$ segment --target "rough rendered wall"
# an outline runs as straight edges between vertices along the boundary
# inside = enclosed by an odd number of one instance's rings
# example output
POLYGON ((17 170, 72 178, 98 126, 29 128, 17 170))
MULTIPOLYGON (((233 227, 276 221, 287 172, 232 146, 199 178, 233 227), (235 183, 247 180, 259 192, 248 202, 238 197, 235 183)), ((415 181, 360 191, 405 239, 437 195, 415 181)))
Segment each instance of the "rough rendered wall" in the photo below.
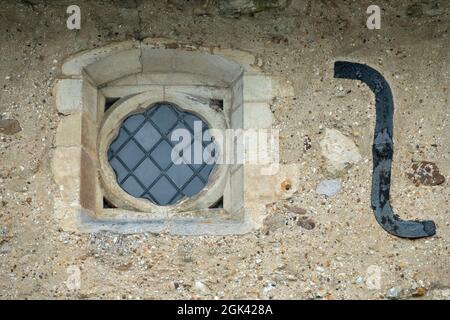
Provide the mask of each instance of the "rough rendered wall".
MULTIPOLYGON (((368 30, 366 9, 372 1, 269 1, 270 5, 260 7, 260 1, 234 1, 235 6, 199 1, 187 5, 185 1, 6 1, 0 3, 0 298, 276 298, 296 299, 319 298, 419 298, 448 299, 450 295, 449 226, 450 124, 449 110, 450 12, 448 1, 377 1, 382 10, 381 30, 368 30), (265 72, 286 78, 294 89, 294 96, 273 101, 271 109, 280 137, 281 163, 297 168, 291 178, 299 188, 292 196, 269 205, 263 229, 245 235, 220 237, 205 236, 191 237, 146 234, 122 235, 108 233, 76 234, 62 231, 54 222, 52 194, 58 191, 51 173, 50 160, 54 149, 56 129, 61 117, 56 110, 52 89, 64 59, 77 52, 114 42, 158 36, 201 46, 218 46, 249 51, 258 57, 265 72), (433 219, 438 227, 436 236, 413 241, 388 235, 376 222, 370 204, 373 129, 375 124, 375 103, 373 93, 360 82, 333 78, 333 62, 342 59, 368 64, 382 72, 392 88, 395 102, 394 127, 394 158, 392 172, 391 199, 396 212, 404 219, 433 219), (432 161, 440 171, 432 180, 422 181, 410 173, 418 168, 417 161, 432 161), (82 8, 82 25, 80 31, 68 30, 66 7, 74 2, 82 8), (74 270, 81 270, 81 288, 70 291, 65 282, 74 270), (377 271, 380 276, 380 286, 370 284, 377 271)), ((286 184, 271 187, 283 188, 286 184)))

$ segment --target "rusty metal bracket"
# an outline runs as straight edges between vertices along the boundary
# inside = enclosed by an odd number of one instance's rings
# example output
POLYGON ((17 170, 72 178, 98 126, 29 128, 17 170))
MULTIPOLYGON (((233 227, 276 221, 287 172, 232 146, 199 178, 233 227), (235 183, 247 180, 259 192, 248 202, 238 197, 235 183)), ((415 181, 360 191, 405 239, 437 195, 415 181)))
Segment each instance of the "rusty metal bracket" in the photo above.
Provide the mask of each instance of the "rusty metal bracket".
POLYGON ((433 236, 436 232, 436 227, 434 221, 407 221, 403 220, 393 212, 390 202, 391 167, 394 149, 393 144, 393 123, 394 103, 391 89, 388 83, 382 75, 376 70, 366 65, 362 64, 344 61, 336 61, 334 67, 334 77, 339 78, 363 81, 375 94, 376 104, 376 120, 374 137, 374 141, 372 149, 373 157, 373 166, 371 200, 371 204, 377 221, 386 232, 399 237, 412 239, 433 236))

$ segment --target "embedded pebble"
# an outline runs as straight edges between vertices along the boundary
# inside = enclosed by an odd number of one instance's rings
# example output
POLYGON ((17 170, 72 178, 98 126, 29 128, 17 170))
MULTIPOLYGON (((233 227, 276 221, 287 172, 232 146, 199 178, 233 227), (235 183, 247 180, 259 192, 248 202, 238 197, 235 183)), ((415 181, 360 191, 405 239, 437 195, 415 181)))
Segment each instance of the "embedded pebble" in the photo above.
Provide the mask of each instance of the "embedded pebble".
POLYGON ((305 215, 307 212, 307 210, 303 208, 299 207, 291 206, 287 206, 286 204, 285 208, 290 212, 300 215, 305 215))
POLYGON ((207 287, 203 282, 199 281, 195 281, 194 287, 196 291, 204 293, 208 292, 208 288, 207 287))
POLYGON ((21 131, 22 129, 19 122, 17 120, 11 119, 3 119, 1 120, 0 121, 0 134, 13 135, 21 131))
POLYGON ((427 161, 421 161, 419 162, 414 162, 411 167, 411 172, 407 173, 407 177, 417 186, 421 185, 428 186, 435 186, 443 184, 445 182, 445 178, 439 171, 439 169, 435 163, 427 161))
POLYGON ((316 225, 314 221, 311 219, 307 217, 303 217, 297 221, 297 225, 307 230, 311 230, 315 228, 316 225))
POLYGON ((399 290, 395 287, 390 288, 387 292, 386 297, 389 299, 397 299, 399 296, 399 290))
POLYGON ((335 174, 340 172, 348 168, 352 165, 360 161, 362 157, 361 156, 359 151, 353 140, 344 135, 339 131, 335 129, 326 129, 324 138, 320 142, 321 149, 322 155, 328 162, 328 166, 327 170, 331 173, 335 174))
POLYGON ((327 180, 321 181, 318 185, 316 189, 316 192, 321 195, 324 195, 328 197, 332 197, 336 195, 341 191, 342 187, 341 181, 336 179, 332 180, 327 180))

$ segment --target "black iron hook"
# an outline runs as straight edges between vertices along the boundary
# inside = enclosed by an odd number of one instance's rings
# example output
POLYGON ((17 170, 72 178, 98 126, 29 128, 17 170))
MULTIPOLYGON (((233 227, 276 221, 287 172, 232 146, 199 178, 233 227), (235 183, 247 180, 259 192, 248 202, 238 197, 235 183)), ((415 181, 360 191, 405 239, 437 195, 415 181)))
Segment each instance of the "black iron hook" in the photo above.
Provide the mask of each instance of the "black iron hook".
POLYGON ((418 238, 427 237, 435 235, 436 231, 435 223, 432 221, 407 221, 400 219, 398 215, 394 214, 390 204, 390 195, 391 167, 393 156, 393 119, 394 107, 393 98, 390 86, 383 76, 376 70, 366 65, 362 64, 344 61, 336 61, 334 67, 334 77, 362 81, 374 92, 376 101, 376 119, 374 141, 372 149, 373 155, 373 169, 372 180, 371 203, 376 219, 383 229, 389 233, 402 238, 418 238))

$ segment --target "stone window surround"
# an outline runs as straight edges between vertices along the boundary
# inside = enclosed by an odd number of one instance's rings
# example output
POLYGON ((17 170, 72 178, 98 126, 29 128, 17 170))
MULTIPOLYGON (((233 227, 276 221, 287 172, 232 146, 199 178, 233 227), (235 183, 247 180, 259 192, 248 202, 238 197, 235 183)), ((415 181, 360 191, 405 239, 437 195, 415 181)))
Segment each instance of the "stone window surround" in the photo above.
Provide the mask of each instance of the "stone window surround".
POLYGON ((189 235, 202 234, 241 234, 261 226, 265 211, 259 198, 258 191, 253 187, 262 183, 273 183, 274 176, 263 177, 255 175, 261 168, 257 166, 235 165, 230 168, 224 190, 224 209, 205 209, 145 212, 135 210, 103 208, 104 190, 100 183, 97 135, 104 120, 104 107, 107 99, 118 98, 133 94, 140 95, 151 94, 152 98, 169 101, 178 95, 204 105, 212 99, 223 100, 225 117, 230 128, 272 128, 270 102, 277 96, 291 96, 291 90, 281 89, 280 80, 264 75, 258 66, 258 59, 249 53, 240 50, 180 45, 166 39, 146 39, 142 41, 130 41, 113 44, 74 55, 63 64, 61 78, 55 86, 55 99, 59 113, 64 115, 58 128, 52 164, 54 179, 60 190, 54 197, 56 218, 63 229, 78 232, 92 232, 104 230, 126 233, 151 232, 189 235))

